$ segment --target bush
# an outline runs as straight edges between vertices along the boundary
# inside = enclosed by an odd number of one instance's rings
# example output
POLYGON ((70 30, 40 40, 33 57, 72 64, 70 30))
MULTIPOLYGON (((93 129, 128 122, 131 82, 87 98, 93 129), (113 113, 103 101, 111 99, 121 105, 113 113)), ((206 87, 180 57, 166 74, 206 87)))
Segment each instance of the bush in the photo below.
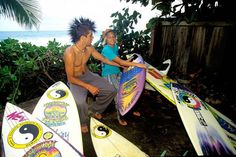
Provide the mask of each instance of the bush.
POLYGON ((49 41, 47 47, 39 46, 32 45, 31 43, 22 42, 22 43, 17 40, 9 38, 0 42, 0 95, 0 104, 3 108, 7 101, 16 104, 20 102, 28 100, 38 95, 38 96, 42 95, 49 85, 56 81, 65 79, 64 64, 62 58, 65 49, 67 45, 62 46, 54 39, 53 41, 49 41))

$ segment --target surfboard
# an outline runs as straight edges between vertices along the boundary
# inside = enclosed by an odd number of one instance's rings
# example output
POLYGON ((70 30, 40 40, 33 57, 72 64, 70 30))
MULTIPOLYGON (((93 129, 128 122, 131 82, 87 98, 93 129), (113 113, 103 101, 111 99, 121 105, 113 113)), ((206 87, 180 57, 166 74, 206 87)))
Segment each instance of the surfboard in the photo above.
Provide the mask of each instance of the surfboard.
POLYGON ((171 87, 172 91, 176 104, 179 113, 188 135, 198 155, 235 155, 236 151, 230 141, 217 121, 212 114, 208 109, 204 102, 199 99, 195 94, 188 89, 181 85, 176 83, 171 83, 171 87))
MULTIPOLYGON (((162 75, 164 78, 164 75, 167 75, 169 71, 171 65, 171 61, 172 60, 169 59, 165 60, 160 66, 159 65, 157 69, 159 70, 161 76, 162 75)), ((145 82, 145 89, 148 90, 152 91, 156 91, 149 83, 145 82)))
POLYGON ((147 157, 149 156, 142 151, 136 146, 125 138, 104 124, 94 118, 90 117, 90 133, 92 141, 97 157, 147 157))
POLYGON ((146 81, 160 93, 172 103, 175 104, 175 103, 172 92, 171 91, 171 82, 176 82, 176 81, 171 79, 166 75, 165 75, 162 73, 157 69, 148 63, 146 61, 145 63, 147 67, 146 74, 146 81))
POLYGON ((171 59, 166 59, 168 60, 163 61, 163 63, 156 68, 161 72, 159 73, 162 73, 163 75, 167 75, 171 66, 171 59))
POLYGON ((36 106, 32 113, 34 116, 51 128, 56 132, 63 138, 69 142, 77 149, 81 152, 83 153, 83 148, 82 137, 80 121, 79 115, 76 103, 73 96, 69 89, 63 82, 59 81, 49 87, 44 93, 36 105, 36 106))
MULTIPOLYGON (((134 66, 135 67, 130 67, 125 71, 123 71, 120 78, 119 87, 117 94, 117 100, 119 111, 121 115, 125 115, 136 103, 140 96, 142 92, 144 87, 146 74, 146 70, 145 69, 134 66)), ((141 56, 141 55, 134 53, 131 57, 130 61, 138 63, 144 63, 143 59, 141 56)))
POLYGON ((236 124, 230 119, 224 115, 214 108, 208 104, 207 105, 208 109, 209 109, 220 125, 224 130, 225 133, 228 137, 230 141, 236 150, 236 124))
MULTIPOLYGON (((174 105, 176 105, 175 100, 173 96, 173 94, 171 90, 171 82, 178 83, 170 78, 169 80, 167 76, 163 76, 158 70, 151 65, 149 63, 145 62, 146 63, 148 67, 146 75, 146 81, 153 87, 161 94, 166 98, 174 105)), ((215 109, 205 102, 204 102, 209 109, 220 125, 224 130, 224 131, 230 140, 236 150, 236 127, 236 126, 234 122, 224 115, 215 109)))
POLYGON ((3 146, 2 156, 9 157, 15 157, 19 156, 24 157, 44 157, 42 156, 58 157, 65 156, 82 157, 83 155, 69 143, 61 137, 50 128, 26 111, 8 102, 5 107, 2 126, 2 135, 1 133, 3 146))

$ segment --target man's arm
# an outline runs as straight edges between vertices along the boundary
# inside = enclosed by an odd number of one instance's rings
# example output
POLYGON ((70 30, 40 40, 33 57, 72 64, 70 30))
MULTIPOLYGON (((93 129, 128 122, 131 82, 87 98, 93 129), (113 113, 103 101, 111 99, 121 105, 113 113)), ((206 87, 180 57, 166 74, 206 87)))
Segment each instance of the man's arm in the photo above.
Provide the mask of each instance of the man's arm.
POLYGON ((102 62, 106 64, 113 65, 113 66, 122 67, 120 65, 112 61, 111 61, 104 57, 92 47, 91 48, 91 52, 93 53, 91 53, 94 58, 101 61, 102 62))
POLYGON ((118 57, 116 57, 112 60, 122 66, 135 66, 146 69, 146 65, 144 64, 132 62, 127 60, 123 60, 118 57))

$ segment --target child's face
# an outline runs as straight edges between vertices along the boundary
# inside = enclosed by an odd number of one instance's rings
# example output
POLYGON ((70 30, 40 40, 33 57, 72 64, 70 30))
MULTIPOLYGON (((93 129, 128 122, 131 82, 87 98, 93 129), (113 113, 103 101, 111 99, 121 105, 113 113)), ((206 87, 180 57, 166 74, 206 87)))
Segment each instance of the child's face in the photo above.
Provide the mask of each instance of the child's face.
POLYGON ((116 37, 114 33, 113 32, 109 32, 106 36, 106 42, 108 45, 112 45, 113 46, 116 42, 116 37))

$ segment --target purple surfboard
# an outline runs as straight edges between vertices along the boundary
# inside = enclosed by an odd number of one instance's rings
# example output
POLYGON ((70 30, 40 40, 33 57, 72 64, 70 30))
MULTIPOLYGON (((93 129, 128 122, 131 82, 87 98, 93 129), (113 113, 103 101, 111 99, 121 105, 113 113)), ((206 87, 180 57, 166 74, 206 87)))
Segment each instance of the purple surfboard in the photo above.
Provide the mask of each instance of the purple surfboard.
MULTIPOLYGON (((122 72, 120 80, 118 93, 117 96, 119 111, 122 116, 126 114, 136 103, 140 96, 142 92, 144 87, 146 74, 146 70, 138 67, 133 66, 135 67, 130 67, 125 71, 122 72)), ((130 57, 132 62, 140 63, 144 63, 142 56, 138 54, 135 53, 130 57)))

